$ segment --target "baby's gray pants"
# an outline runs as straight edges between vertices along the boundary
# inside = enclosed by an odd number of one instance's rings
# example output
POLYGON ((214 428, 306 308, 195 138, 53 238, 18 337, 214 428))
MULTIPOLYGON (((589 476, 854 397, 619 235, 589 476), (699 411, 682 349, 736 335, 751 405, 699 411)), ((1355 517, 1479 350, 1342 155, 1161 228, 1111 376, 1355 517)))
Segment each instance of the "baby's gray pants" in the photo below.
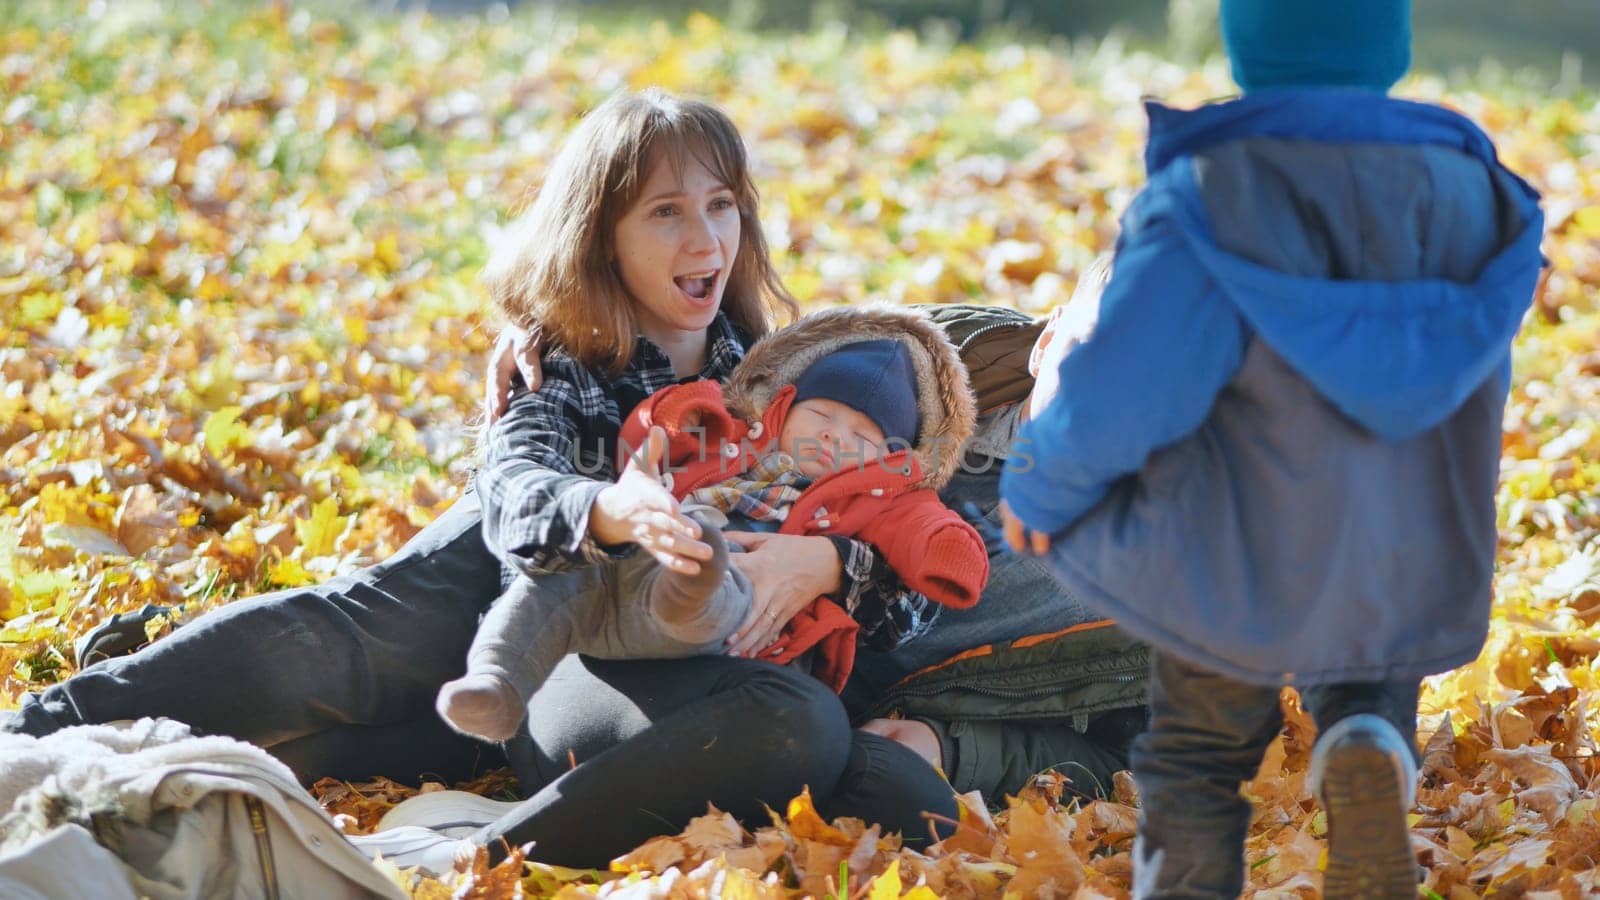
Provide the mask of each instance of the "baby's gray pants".
POLYGON ((721 653, 726 639, 742 624, 754 598, 749 579, 732 564, 698 619, 674 627, 677 635, 693 635, 692 640, 670 636, 649 610, 650 585, 666 571, 651 557, 641 552, 615 563, 591 565, 569 572, 520 577, 496 600, 481 623, 467 655, 467 674, 495 674, 508 681, 525 701, 542 685, 553 668, 570 652, 602 659, 665 659, 721 653))

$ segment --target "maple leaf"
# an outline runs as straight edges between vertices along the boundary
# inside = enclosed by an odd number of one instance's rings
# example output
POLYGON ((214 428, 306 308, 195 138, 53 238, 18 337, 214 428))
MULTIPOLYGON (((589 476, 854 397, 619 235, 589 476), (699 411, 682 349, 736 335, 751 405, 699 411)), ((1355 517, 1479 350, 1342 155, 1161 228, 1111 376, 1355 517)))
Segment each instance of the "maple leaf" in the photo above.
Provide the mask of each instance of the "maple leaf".
POLYGON ((785 818, 790 832, 796 839, 843 847, 851 846, 856 842, 853 838, 837 827, 827 824, 817 812, 808 787, 788 804, 785 818))
POLYGON ((899 900, 902 890, 902 885, 899 873, 899 860, 890 863, 889 868, 874 880, 867 895, 867 900, 899 900))
POLYGON ((1024 896, 1033 896, 1042 890, 1070 896, 1086 878, 1085 865, 1072 848, 1074 820, 1056 803, 1032 801, 1018 798, 1011 801, 1007 815, 1006 856, 1018 868, 1008 887, 1008 892, 1015 891, 1024 896))
POLYGON ((223 457, 233 448, 248 444, 250 433, 248 428, 238 423, 238 419, 243 410, 237 406, 227 406, 214 412, 207 420, 204 428, 205 446, 214 456, 223 457))
POLYGON ((1475 881, 1494 883, 1503 882, 1519 874, 1544 866, 1548 861, 1551 845, 1549 840, 1528 838, 1496 844, 1474 857, 1470 870, 1470 878, 1475 881))
POLYGON ((149 484, 137 484, 126 491, 116 517, 116 536, 120 543, 133 555, 140 555, 162 543, 181 526, 178 517, 172 508, 163 505, 161 496, 149 484))
POLYGON ((1522 746, 1515 749, 1491 749, 1484 755, 1488 761, 1504 765, 1523 786, 1515 795, 1518 802, 1539 811, 1550 825, 1554 825, 1565 817, 1567 808, 1578 796, 1579 788, 1567 766, 1553 758, 1548 745, 1536 746, 1522 746))
POLYGON ((904 888, 900 874, 900 861, 896 860, 890 863, 888 869, 874 879, 866 895, 866 900, 938 900, 939 895, 926 885, 918 885, 903 893, 904 888))
POLYGON ((295 531, 305 556, 310 557, 327 555, 334 552, 349 519, 339 515, 339 502, 330 496, 318 502, 313 508, 311 518, 295 522, 295 531))
POLYGON ((320 580, 318 576, 312 573, 296 558, 286 557, 271 562, 267 568, 267 577, 274 586, 285 588, 300 587, 316 583, 320 580))
POLYGON ((610 867, 613 872, 626 873, 648 872, 661 873, 676 866, 687 858, 687 850, 683 841, 675 837, 660 836, 650 839, 643 844, 626 854, 611 861, 610 867))

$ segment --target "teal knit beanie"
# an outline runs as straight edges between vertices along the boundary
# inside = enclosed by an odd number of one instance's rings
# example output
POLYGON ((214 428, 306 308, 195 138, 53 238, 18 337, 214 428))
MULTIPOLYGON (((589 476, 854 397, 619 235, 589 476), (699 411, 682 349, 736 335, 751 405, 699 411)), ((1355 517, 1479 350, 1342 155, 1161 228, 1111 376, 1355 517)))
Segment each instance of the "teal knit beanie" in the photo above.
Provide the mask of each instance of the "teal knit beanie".
POLYGON ((1232 67, 1234 80, 1246 91, 1287 86, 1351 86, 1386 91, 1410 68, 1410 0, 1221 0, 1221 29, 1232 67))

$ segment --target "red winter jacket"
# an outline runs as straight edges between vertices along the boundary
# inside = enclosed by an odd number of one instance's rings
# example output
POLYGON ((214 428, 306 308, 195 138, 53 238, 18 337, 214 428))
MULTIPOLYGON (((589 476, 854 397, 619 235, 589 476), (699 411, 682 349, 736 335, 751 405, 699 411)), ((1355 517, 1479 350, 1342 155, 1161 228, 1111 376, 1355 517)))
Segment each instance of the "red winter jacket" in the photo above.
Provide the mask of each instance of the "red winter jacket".
MULTIPOLYGON (((860 465, 851 465, 816 480, 792 506, 778 533, 802 535, 839 535, 867 541, 883 555, 905 585, 944 605, 963 609, 976 603, 988 574, 988 556, 982 539, 968 523, 942 503, 935 491, 918 485, 924 480, 920 464, 912 450, 902 450, 860 465)), ((777 440, 796 391, 791 385, 779 390, 757 423, 749 424, 727 411, 721 384, 707 380, 664 388, 640 404, 622 424, 622 447, 640 447, 652 426, 661 426, 667 435, 673 495, 680 499, 695 489, 721 482, 749 468, 777 440)), ((819 649, 812 673, 838 692, 852 669, 858 626, 846 611, 827 597, 820 597, 793 618, 763 658, 787 664, 814 647, 819 649)))

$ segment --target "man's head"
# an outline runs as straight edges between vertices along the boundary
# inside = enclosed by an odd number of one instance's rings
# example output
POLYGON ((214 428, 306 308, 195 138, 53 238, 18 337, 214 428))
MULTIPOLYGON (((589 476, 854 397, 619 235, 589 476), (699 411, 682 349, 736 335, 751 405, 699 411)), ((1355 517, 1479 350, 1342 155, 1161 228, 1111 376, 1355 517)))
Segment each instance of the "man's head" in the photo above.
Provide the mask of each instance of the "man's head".
POLYGON ((1275 87, 1310 86, 1350 86, 1386 91, 1405 74, 1410 64, 1410 0, 1221 0, 1221 26, 1235 81, 1246 91, 1275 87))
POLYGON ((848 343, 810 365, 795 381, 796 395, 779 438, 779 449, 794 456, 803 474, 816 478, 847 467, 855 468, 896 448, 914 445, 918 435, 919 417, 914 369, 908 350, 897 340, 881 339, 848 343))
POLYGON ((1080 276, 1073 293, 1066 304, 1053 309, 1029 353, 1028 370, 1035 382, 1023 404, 1023 419, 1039 417, 1054 399, 1059 387, 1059 368, 1070 350, 1089 338, 1098 320, 1102 296, 1111 278, 1113 257, 1109 252, 1097 256, 1080 276))

